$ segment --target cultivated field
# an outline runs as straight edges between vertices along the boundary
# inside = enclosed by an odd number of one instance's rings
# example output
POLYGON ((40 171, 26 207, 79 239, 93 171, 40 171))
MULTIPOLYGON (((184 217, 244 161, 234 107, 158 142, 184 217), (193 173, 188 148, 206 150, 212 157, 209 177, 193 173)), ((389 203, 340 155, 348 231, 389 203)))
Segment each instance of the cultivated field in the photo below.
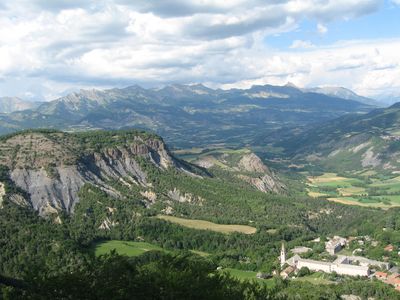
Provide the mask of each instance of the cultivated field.
POLYGON ((379 176, 374 173, 366 171, 366 172, 347 177, 339 176, 334 173, 325 173, 319 176, 308 176, 307 190, 310 197, 319 198, 325 198, 330 201, 351 205, 385 208, 400 206, 400 176, 395 177, 379 176))
POLYGON ((202 220, 188 219, 180 218, 171 216, 159 215, 158 214, 157 218, 161 219, 187 227, 195 229, 208 230, 219 232, 227 234, 231 233, 236 232, 247 234, 253 234, 256 232, 256 228, 251 226, 243 225, 228 225, 218 224, 202 220))

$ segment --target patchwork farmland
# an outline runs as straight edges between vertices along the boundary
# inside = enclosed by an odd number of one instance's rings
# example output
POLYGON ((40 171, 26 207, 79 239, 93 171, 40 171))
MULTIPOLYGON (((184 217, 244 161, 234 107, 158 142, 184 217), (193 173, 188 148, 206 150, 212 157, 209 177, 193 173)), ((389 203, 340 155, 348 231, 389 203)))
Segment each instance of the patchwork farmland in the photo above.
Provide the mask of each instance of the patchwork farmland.
POLYGON ((339 175, 335 173, 327 173, 317 176, 307 176, 307 191, 309 196, 315 198, 324 198, 328 200, 344 204, 374 207, 387 208, 400 206, 400 176, 387 175, 385 176, 377 176, 373 173, 363 172, 365 173, 339 175))

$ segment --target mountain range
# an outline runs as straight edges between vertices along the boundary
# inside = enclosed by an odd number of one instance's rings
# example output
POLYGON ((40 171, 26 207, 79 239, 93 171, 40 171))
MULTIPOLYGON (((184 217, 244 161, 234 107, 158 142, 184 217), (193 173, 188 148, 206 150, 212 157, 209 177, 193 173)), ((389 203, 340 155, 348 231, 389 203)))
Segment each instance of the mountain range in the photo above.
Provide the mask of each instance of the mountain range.
POLYGON ((178 147, 203 146, 213 144, 246 145, 255 141, 260 133, 265 135, 278 129, 292 126, 297 128, 310 124, 323 122, 350 113, 366 113, 375 107, 358 101, 371 102, 358 96, 342 98, 336 95, 302 90, 291 85, 282 86, 264 85, 246 89, 214 90, 199 84, 197 85, 172 85, 159 89, 145 89, 139 86, 133 86, 121 89, 99 90, 83 90, 52 101, 43 103, 35 108, 0 115, 0 134, 8 133, 30 128, 53 128, 71 131, 79 131, 97 129, 115 129, 136 128, 149 130, 161 135, 171 144, 178 147))

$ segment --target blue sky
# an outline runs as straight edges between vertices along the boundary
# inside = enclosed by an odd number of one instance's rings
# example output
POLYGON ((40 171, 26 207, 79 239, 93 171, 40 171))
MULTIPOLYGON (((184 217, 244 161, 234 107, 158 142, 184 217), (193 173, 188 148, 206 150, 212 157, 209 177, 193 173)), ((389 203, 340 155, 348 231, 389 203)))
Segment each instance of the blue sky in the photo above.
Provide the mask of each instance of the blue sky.
POLYGON ((400 0, 229 0, 58 0, 3 0, 0 5, 0 96, 15 96, 32 100, 50 100, 79 89, 120 87, 136 84, 147 86, 158 86, 174 83, 202 83, 212 87, 229 88, 233 87, 244 88, 256 84, 272 84, 281 85, 291 82, 301 87, 326 86, 342 86, 353 90, 362 95, 379 98, 400 96, 400 0))
POLYGON ((378 10, 368 14, 354 18, 351 18, 346 20, 340 19, 324 24, 328 31, 324 34, 319 33, 317 29, 318 21, 307 19, 301 21, 296 30, 291 31, 266 38, 265 43, 270 46, 280 49, 285 49, 291 46, 294 40, 298 39, 308 41, 315 45, 320 46, 329 45, 341 40, 382 39, 399 38, 400 34, 400 6, 387 0, 378 10))

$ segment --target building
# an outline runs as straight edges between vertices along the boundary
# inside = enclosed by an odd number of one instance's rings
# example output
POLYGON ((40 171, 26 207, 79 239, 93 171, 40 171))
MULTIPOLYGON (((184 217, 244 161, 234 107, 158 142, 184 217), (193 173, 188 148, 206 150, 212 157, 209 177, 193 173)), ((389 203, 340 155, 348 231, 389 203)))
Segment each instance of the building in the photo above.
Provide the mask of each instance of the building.
POLYGON ((360 256, 345 256, 339 255, 337 259, 335 261, 336 263, 353 264, 351 265, 358 264, 359 266, 374 267, 378 267, 381 269, 385 270, 389 270, 390 268, 390 264, 386 262, 383 262, 370 259, 360 256))
POLYGON ((312 249, 307 247, 301 246, 297 246, 299 247, 296 247, 290 250, 292 253, 297 254, 301 254, 306 253, 312 250, 312 249))
POLYGON ((384 248, 384 251, 391 252, 394 250, 394 246, 390 244, 388 245, 384 248))
POLYGON ((398 288, 400 288, 400 275, 398 274, 393 274, 389 276, 388 277, 386 281, 384 282, 393 286, 397 289, 398 288))
POLYGON ((286 261, 286 253, 284 243, 282 243, 280 257, 280 264, 281 268, 283 267, 286 261))
POLYGON ((374 274, 375 276, 378 280, 383 280, 381 281, 387 280, 388 276, 388 273, 384 272, 381 272, 379 271, 374 274))
POLYGON ((326 273, 330 273, 335 272, 340 275, 359 276, 370 276, 370 266, 377 266, 383 269, 389 270, 389 264, 384 262, 377 261, 368 259, 364 257, 354 256, 339 256, 335 261, 331 262, 320 261, 308 259, 304 259, 297 255, 295 255, 286 261, 286 263, 300 270, 302 267, 306 267, 312 271, 321 271, 326 273))
POLYGON ((342 249, 346 244, 346 239, 338 236, 334 236, 334 238, 330 239, 327 243, 326 241, 325 248, 326 250, 329 254, 334 255, 342 249))
POLYGON ((280 274, 280 275, 283 279, 287 279, 290 275, 291 274, 295 271, 295 267, 291 266, 289 266, 283 270, 280 274))
MULTIPOLYGON (((359 256, 349 256, 339 255, 336 260, 332 262, 312 260, 310 259, 303 259, 297 254, 286 260, 286 253, 284 244, 282 244, 280 258, 281 268, 286 264, 293 268, 293 270, 287 268, 280 273, 282 277, 286 278, 294 271, 306 267, 312 271, 321 271, 327 273, 335 272, 340 275, 359 276, 370 276, 370 267, 378 267, 389 271, 390 263, 378 261, 359 256), (286 272, 291 270, 290 273, 286 272)), ((380 272, 376 272, 377 276, 384 277, 388 273, 380 272)), ((339 246, 343 244, 343 240, 335 239, 339 242, 339 246)), ((388 280, 391 279, 389 275, 388 280)), ((399 280, 399 287, 400 285, 400 278, 399 280)))

